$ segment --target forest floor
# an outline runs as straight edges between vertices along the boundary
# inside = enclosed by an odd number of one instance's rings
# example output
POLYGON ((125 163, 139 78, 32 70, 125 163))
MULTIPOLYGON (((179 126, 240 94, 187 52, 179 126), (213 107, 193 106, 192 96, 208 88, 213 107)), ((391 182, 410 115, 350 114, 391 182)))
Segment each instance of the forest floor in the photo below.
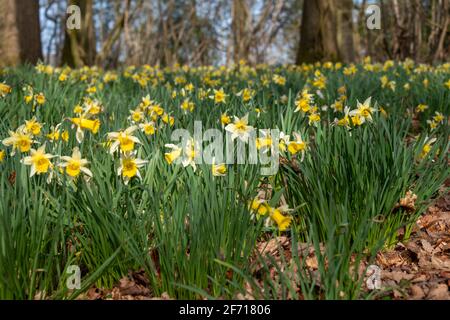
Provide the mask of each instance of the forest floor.
MULTIPOLYGON (((444 196, 440 197, 433 206, 429 207, 416 223, 409 239, 405 242, 399 242, 392 250, 385 250, 378 253, 375 264, 381 269, 381 290, 375 295, 376 299, 409 300, 450 300, 450 192, 447 192, 444 196)), ((122 278, 113 289, 104 290, 93 287, 85 294, 80 296, 79 299, 146 300, 150 299, 165 300, 172 298, 165 294, 160 297, 153 297, 144 271, 131 272, 127 277, 122 278)), ((291 242, 287 237, 283 236, 271 240, 267 243, 258 243, 258 253, 275 256, 280 255, 280 246, 282 247, 285 258, 290 259, 291 242)), ((307 247, 311 250, 306 263, 312 271, 317 270, 317 261, 314 255, 314 249, 307 247)), ((252 299, 251 294, 244 295, 238 294, 236 298, 245 299, 252 299)), ((450 185, 449 179, 443 187, 447 189, 450 185)), ((398 234, 402 237, 402 229, 398 234)))
MULTIPOLYGON (((390 287, 388 294, 395 299, 411 299, 415 300, 424 299, 450 300, 450 294, 449 290, 450 284, 450 192, 437 200, 417 222, 409 241, 405 243, 400 243, 392 250, 378 253, 377 263, 382 269, 382 282, 385 287, 390 287)), ((450 181, 446 181, 446 187, 450 186, 450 181)))

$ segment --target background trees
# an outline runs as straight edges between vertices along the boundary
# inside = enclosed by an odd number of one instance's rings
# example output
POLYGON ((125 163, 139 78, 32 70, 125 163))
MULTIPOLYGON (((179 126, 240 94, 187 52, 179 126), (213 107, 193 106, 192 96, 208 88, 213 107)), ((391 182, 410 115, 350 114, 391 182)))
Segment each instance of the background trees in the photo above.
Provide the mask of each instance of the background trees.
POLYGON ((447 60, 450 53, 450 0, 269 0, 32 0, 0 0, 0 65, 10 65, 27 62, 34 63, 40 59, 52 64, 79 67, 86 65, 98 65, 106 68, 115 67, 121 64, 150 64, 171 65, 175 63, 195 65, 214 64, 229 64, 244 60, 251 64, 266 63, 299 63, 325 60, 351 62, 369 54, 376 60, 413 58, 421 62, 429 62, 447 60), (67 5, 76 4, 81 8, 82 30, 67 30, 65 26, 67 5), (369 30, 366 25, 368 14, 365 10, 369 4, 378 4, 382 10, 381 30, 369 30))
POLYGON ((22 62, 36 63, 40 59, 42 59, 42 54, 40 34, 39 9, 39 2, 30 0, 17 1, 13 0, 0 0, 0 66, 5 65, 15 65, 22 62))

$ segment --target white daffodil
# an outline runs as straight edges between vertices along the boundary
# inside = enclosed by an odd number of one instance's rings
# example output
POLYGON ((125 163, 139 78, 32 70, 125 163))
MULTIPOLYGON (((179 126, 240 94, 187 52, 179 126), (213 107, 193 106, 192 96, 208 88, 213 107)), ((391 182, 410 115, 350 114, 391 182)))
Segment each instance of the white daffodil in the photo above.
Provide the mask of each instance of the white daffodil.
POLYGON ((250 134, 254 128, 253 127, 248 125, 248 114, 246 115, 240 119, 239 118, 235 116, 234 118, 234 122, 229 124, 224 129, 232 134, 231 136, 232 140, 234 140, 238 137, 241 141, 246 142, 248 139, 250 134))

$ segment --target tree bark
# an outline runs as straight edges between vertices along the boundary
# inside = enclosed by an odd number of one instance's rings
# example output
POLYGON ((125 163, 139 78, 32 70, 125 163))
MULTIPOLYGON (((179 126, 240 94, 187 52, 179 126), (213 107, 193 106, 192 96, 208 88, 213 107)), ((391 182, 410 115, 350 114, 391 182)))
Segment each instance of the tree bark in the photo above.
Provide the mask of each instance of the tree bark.
POLYGON ((246 0, 233 0, 232 7, 232 21, 233 43, 233 59, 236 64, 239 60, 243 59, 248 61, 250 52, 250 44, 248 40, 250 29, 249 23, 251 23, 250 19, 251 19, 249 7, 246 0))
POLYGON ((20 1, 10 0, 0 0, 0 66, 15 65, 22 63, 27 63, 36 64, 37 60, 42 60, 42 52, 39 16, 39 2, 34 0, 24 0, 20 1))
POLYGON ((339 57, 336 28, 337 24, 336 19, 336 4, 334 0, 304 0, 303 15, 300 36, 300 44, 296 60, 297 64, 305 62, 307 63, 326 60, 331 61, 337 61, 339 57))
POLYGON ((66 30, 63 51, 63 55, 62 62, 72 67, 81 67, 85 65, 92 65, 95 63, 96 51, 96 42, 94 25, 93 20, 93 0, 69 0, 68 5, 76 5, 80 7, 81 13, 81 30, 66 30))
POLYGON ((340 0, 336 2, 338 7, 337 14, 337 26, 338 36, 337 40, 338 42, 339 56, 343 62, 353 62, 355 59, 354 41, 353 38, 353 23, 352 19, 353 7, 353 0, 340 0))

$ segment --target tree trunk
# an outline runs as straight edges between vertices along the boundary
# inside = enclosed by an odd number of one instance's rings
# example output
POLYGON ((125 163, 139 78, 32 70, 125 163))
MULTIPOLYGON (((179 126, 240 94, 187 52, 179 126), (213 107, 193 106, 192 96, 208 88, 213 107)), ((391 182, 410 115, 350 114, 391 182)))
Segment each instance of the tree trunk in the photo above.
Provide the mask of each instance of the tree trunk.
POLYGON ((318 61, 335 61, 339 59, 336 31, 337 22, 336 21, 336 4, 334 0, 304 0, 303 15, 301 29, 301 37, 296 62, 299 64, 304 62, 308 63, 318 61))
POLYGON ((42 51, 40 35, 39 8, 39 2, 34 0, 24 0, 20 1, 10 0, 0 0, 0 66, 11 65, 16 65, 22 63, 27 63, 36 64, 37 60, 42 59, 42 51))
POLYGON ((337 39, 338 43, 339 55, 343 62, 352 62, 355 60, 355 56, 353 36, 353 23, 352 19, 353 5, 353 0, 340 0, 336 2, 338 7, 337 14, 337 27, 338 35, 337 39))
POLYGON ((69 0, 68 5, 76 5, 80 7, 81 13, 81 30, 70 30, 66 29, 63 51, 63 63, 64 63, 72 67, 81 67, 85 65, 92 65, 95 63, 96 51, 96 46, 95 33, 93 21, 93 0, 69 0))
POLYGON ((233 0, 232 7, 232 22, 233 44, 233 59, 236 64, 242 59, 249 61, 250 45, 248 38, 250 30, 249 25, 251 17, 249 8, 246 0, 233 0))

